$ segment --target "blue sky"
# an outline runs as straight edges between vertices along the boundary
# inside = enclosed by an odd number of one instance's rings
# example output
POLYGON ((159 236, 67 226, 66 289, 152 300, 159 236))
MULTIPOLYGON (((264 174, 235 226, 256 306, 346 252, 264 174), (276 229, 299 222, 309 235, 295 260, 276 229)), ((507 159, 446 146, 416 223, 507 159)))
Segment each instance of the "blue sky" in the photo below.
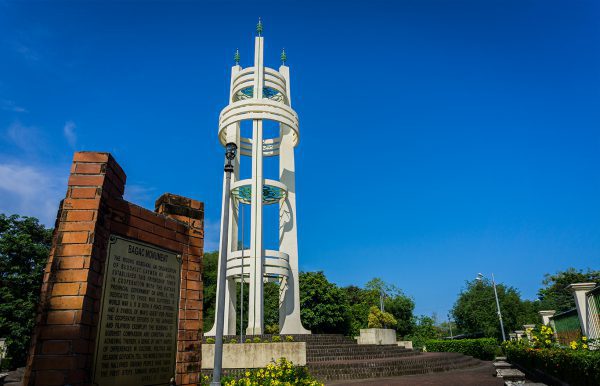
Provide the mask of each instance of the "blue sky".
MULTIPOLYGON (((534 298, 544 274, 571 267, 600 269, 600 23, 600 6, 595 1, 412 1, 330 3, 297 1, 261 2, 0 2, 0 212, 39 216, 46 225, 52 225, 58 202, 63 194, 72 153, 77 150, 110 151, 128 174, 127 198, 150 209, 159 194, 169 191, 206 202, 207 250, 217 248, 223 151, 216 138, 218 114, 226 104, 234 50, 239 47, 242 67, 252 65, 254 28, 258 17, 263 17, 267 65, 278 68, 280 51, 285 46, 292 77, 293 106, 301 118, 301 142, 296 151, 300 267, 304 270, 324 270, 329 279, 341 285, 358 284, 377 276, 401 288, 416 301, 416 313, 445 315, 463 286, 479 272, 495 274, 498 281, 518 288, 525 298, 534 298)), ((267 246, 274 243, 276 231, 267 230, 267 246)))

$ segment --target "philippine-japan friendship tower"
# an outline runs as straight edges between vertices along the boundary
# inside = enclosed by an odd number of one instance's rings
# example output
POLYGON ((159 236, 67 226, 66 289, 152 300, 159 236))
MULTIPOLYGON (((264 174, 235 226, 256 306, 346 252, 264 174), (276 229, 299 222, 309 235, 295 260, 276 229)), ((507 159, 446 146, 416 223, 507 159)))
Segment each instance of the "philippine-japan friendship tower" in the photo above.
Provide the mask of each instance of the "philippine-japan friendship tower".
MULTIPOLYGON (((301 325, 299 293, 294 150, 299 141, 299 125, 297 113, 291 108, 289 67, 285 65, 285 51, 281 56, 282 64, 277 71, 264 65, 263 55, 264 39, 261 35, 263 25, 259 22, 257 29, 258 35, 255 39, 254 66, 243 68, 239 65, 239 56, 236 51, 236 64, 232 67, 229 103, 220 113, 218 129, 219 142, 223 145, 233 141, 240 151, 233 162, 234 169, 231 178, 231 199, 229 204, 228 245, 225 289, 217 287, 217 300, 220 291, 225 291, 224 334, 236 335, 237 304, 236 283, 249 283, 248 299, 246 335, 264 334, 264 282, 271 281, 280 285, 279 310, 279 320, 280 334, 306 334, 311 333, 301 325), (263 208, 267 205, 279 205, 279 250, 265 249, 263 243, 263 208), (240 234, 240 210, 242 205, 250 205, 250 244, 248 250, 239 244, 240 234), (263 161, 265 157, 279 157, 279 181, 263 178, 263 161), (240 166, 242 162, 251 162, 251 179, 240 179, 240 166), (241 137, 241 127, 244 121, 251 122, 251 138, 241 137), (279 125, 275 135, 268 137, 265 125, 279 125)), ((215 336, 216 325, 204 335, 215 336)), ((227 199, 223 191, 223 200, 227 199)))

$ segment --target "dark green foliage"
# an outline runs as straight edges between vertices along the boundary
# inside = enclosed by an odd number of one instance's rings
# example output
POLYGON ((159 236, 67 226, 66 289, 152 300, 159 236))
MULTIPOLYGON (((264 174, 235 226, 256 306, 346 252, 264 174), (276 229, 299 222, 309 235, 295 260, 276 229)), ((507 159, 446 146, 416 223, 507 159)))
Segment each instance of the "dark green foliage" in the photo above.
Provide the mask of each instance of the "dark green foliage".
MULTIPOLYGON (((481 332, 487 337, 502 339, 492 283, 488 280, 479 281, 475 280, 466 283, 466 288, 462 291, 454 305, 452 312, 458 328, 464 333, 474 333, 481 332)), ((540 318, 537 313, 538 307, 537 303, 521 300, 519 292, 512 287, 507 287, 502 284, 497 284, 498 296, 504 324, 505 332, 521 329, 524 324, 534 324, 539 322, 540 318)))
POLYGON ((589 268, 586 272, 572 268, 568 268, 567 270, 558 272, 552 275, 546 274, 542 283, 545 286, 538 291, 538 296, 540 300, 540 308, 546 310, 555 310, 559 313, 575 308, 575 304, 573 295, 567 287, 572 283, 591 282, 600 283, 600 271, 590 270, 589 268))
POLYGON ((368 319, 369 311, 372 306, 380 307, 380 298, 382 291, 385 295, 384 300, 384 307, 385 311, 393 315, 397 322, 396 326, 387 326, 394 329, 400 337, 412 332, 413 323, 412 322, 414 305, 414 301, 395 286, 387 284, 377 277, 366 283, 364 290, 355 286, 349 286, 344 288, 350 306, 349 311, 351 320, 350 325, 350 335, 358 335, 360 329, 368 328, 368 319))
POLYGON ((510 362, 518 364, 530 370, 537 369, 555 377, 568 384, 582 386, 595 386, 600 385, 600 351, 577 351, 573 350, 556 348, 548 349, 533 349, 517 345, 506 345, 504 349, 510 362))
POLYGON ((203 282, 203 328, 206 333, 214 324, 214 320, 216 296, 217 280, 218 258, 218 251, 204 253, 203 260, 203 270, 202 274, 203 282))
POLYGON ((418 348, 423 347, 427 341, 434 339, 438 339, 441 337, 441 333, 439 329, 435 326, 435 321, 433 318, 426 316, 421 316, 413 319, 413 325, 411 333, 405 337, 405 340, 411 340, 413 343, 413 347, 418 348))
POLYGON ((492 338, 483 338, 479 339, 446 340, 426 340, 425 345, 428 352, 456 352, 471 356, 484 360, 490 360, 494 359, 497 350, 499 346, 497 340, 492 338))
MULTIPOLYGON (((279 284, 272 282, 264 283, 264 317, 265 333, 275 334, 279 332, 279 284), (267 327, 269 327, 269 332, 266 331, 267 327)), ((247 294, 246 297, 246 302, 247 300, 247 294)))
POLYGON ((349 306, 347 296, 343 290, 327 280, 323 272, 301 272, 299 277, 300 287, 300 301, 301 317, 304 327, 310 330, 314 333, 348 333, 350 326, 350 315, 348 311, 349 306))
POLYGON ((52 239, 52 229, 47 229, 34 218, 30 217, 8 216, 0 213, 0 337, 7 337, 7 367, 12 368, 24 366, 29 347, 31 334, 34 324, 44 266, 47 260, 52 239))

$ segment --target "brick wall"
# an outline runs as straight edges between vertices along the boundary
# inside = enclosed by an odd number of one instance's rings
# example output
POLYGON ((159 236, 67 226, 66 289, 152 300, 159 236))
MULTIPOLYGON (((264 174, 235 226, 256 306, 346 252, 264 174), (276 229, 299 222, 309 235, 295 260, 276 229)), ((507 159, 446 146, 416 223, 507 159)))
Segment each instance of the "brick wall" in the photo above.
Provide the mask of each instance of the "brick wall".
POLYGON ((156 213, 122 200, 127 176, 109 153, 79 152, 74 155, 66 197, 61 203, 55 227, 53 244, 44 275, 38 315, 23 385, 90 385, 105 262, 109 236, 114 234, 146 242, 182 255, 181 288, 177 353, 176 385, 192 385, 198 381, 201 360, 202 308, 203 203, 171 194, 165 194, 156 201, 156 213))

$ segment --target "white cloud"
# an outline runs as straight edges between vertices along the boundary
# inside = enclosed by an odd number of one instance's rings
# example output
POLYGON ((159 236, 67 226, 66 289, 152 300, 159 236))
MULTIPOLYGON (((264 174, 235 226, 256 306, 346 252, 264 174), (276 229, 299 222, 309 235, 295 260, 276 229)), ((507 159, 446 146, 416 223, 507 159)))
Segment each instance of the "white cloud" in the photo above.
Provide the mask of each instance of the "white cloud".
POLYGON ((154 210, 154 202, 157 197, 155 194, 155 188, 146 186, 142 184, 130 183, 132 184, 127 183, 125 187, 124 199, 135 204, 149 209, 154 210))
POLYGON ((0 164, 0 212, 8 214, 16 214, 36 217, 47 226, 54 226, 56 216, 60 200, 65 197, 68 166, 61 170, 17 163, 4 162, 0 164))
POLYGON ((63 128, 63 132, 65 137, 71 148, 75 148, 76 143, 77 141, 77 137, 75 131, 76 126, 74 122, 72 121, 67 121, 64 126, 63 128))
POLYGON ((6 135, 10 141, 14 143, 19 148, 27 153, 37 153, 44 150, 43 142, 40 131, 35 126, 26 126, 15 120, 6 130, 6 135))
POLYGON ((20 113, 24 113, 28 111, 26 109, 22 107, 17 105, 14 101, 8 100, 1 100, 0 103, 0 108, 3 110, 20 113))
POLYGON ((40 60, 40 56, 38 52, 37 52, 30 46, 23 43, 19 41, 13 41, 13 47, 15 51, 19 53, 22 57, 28 61, 32 62, 36 62, 40 60))

